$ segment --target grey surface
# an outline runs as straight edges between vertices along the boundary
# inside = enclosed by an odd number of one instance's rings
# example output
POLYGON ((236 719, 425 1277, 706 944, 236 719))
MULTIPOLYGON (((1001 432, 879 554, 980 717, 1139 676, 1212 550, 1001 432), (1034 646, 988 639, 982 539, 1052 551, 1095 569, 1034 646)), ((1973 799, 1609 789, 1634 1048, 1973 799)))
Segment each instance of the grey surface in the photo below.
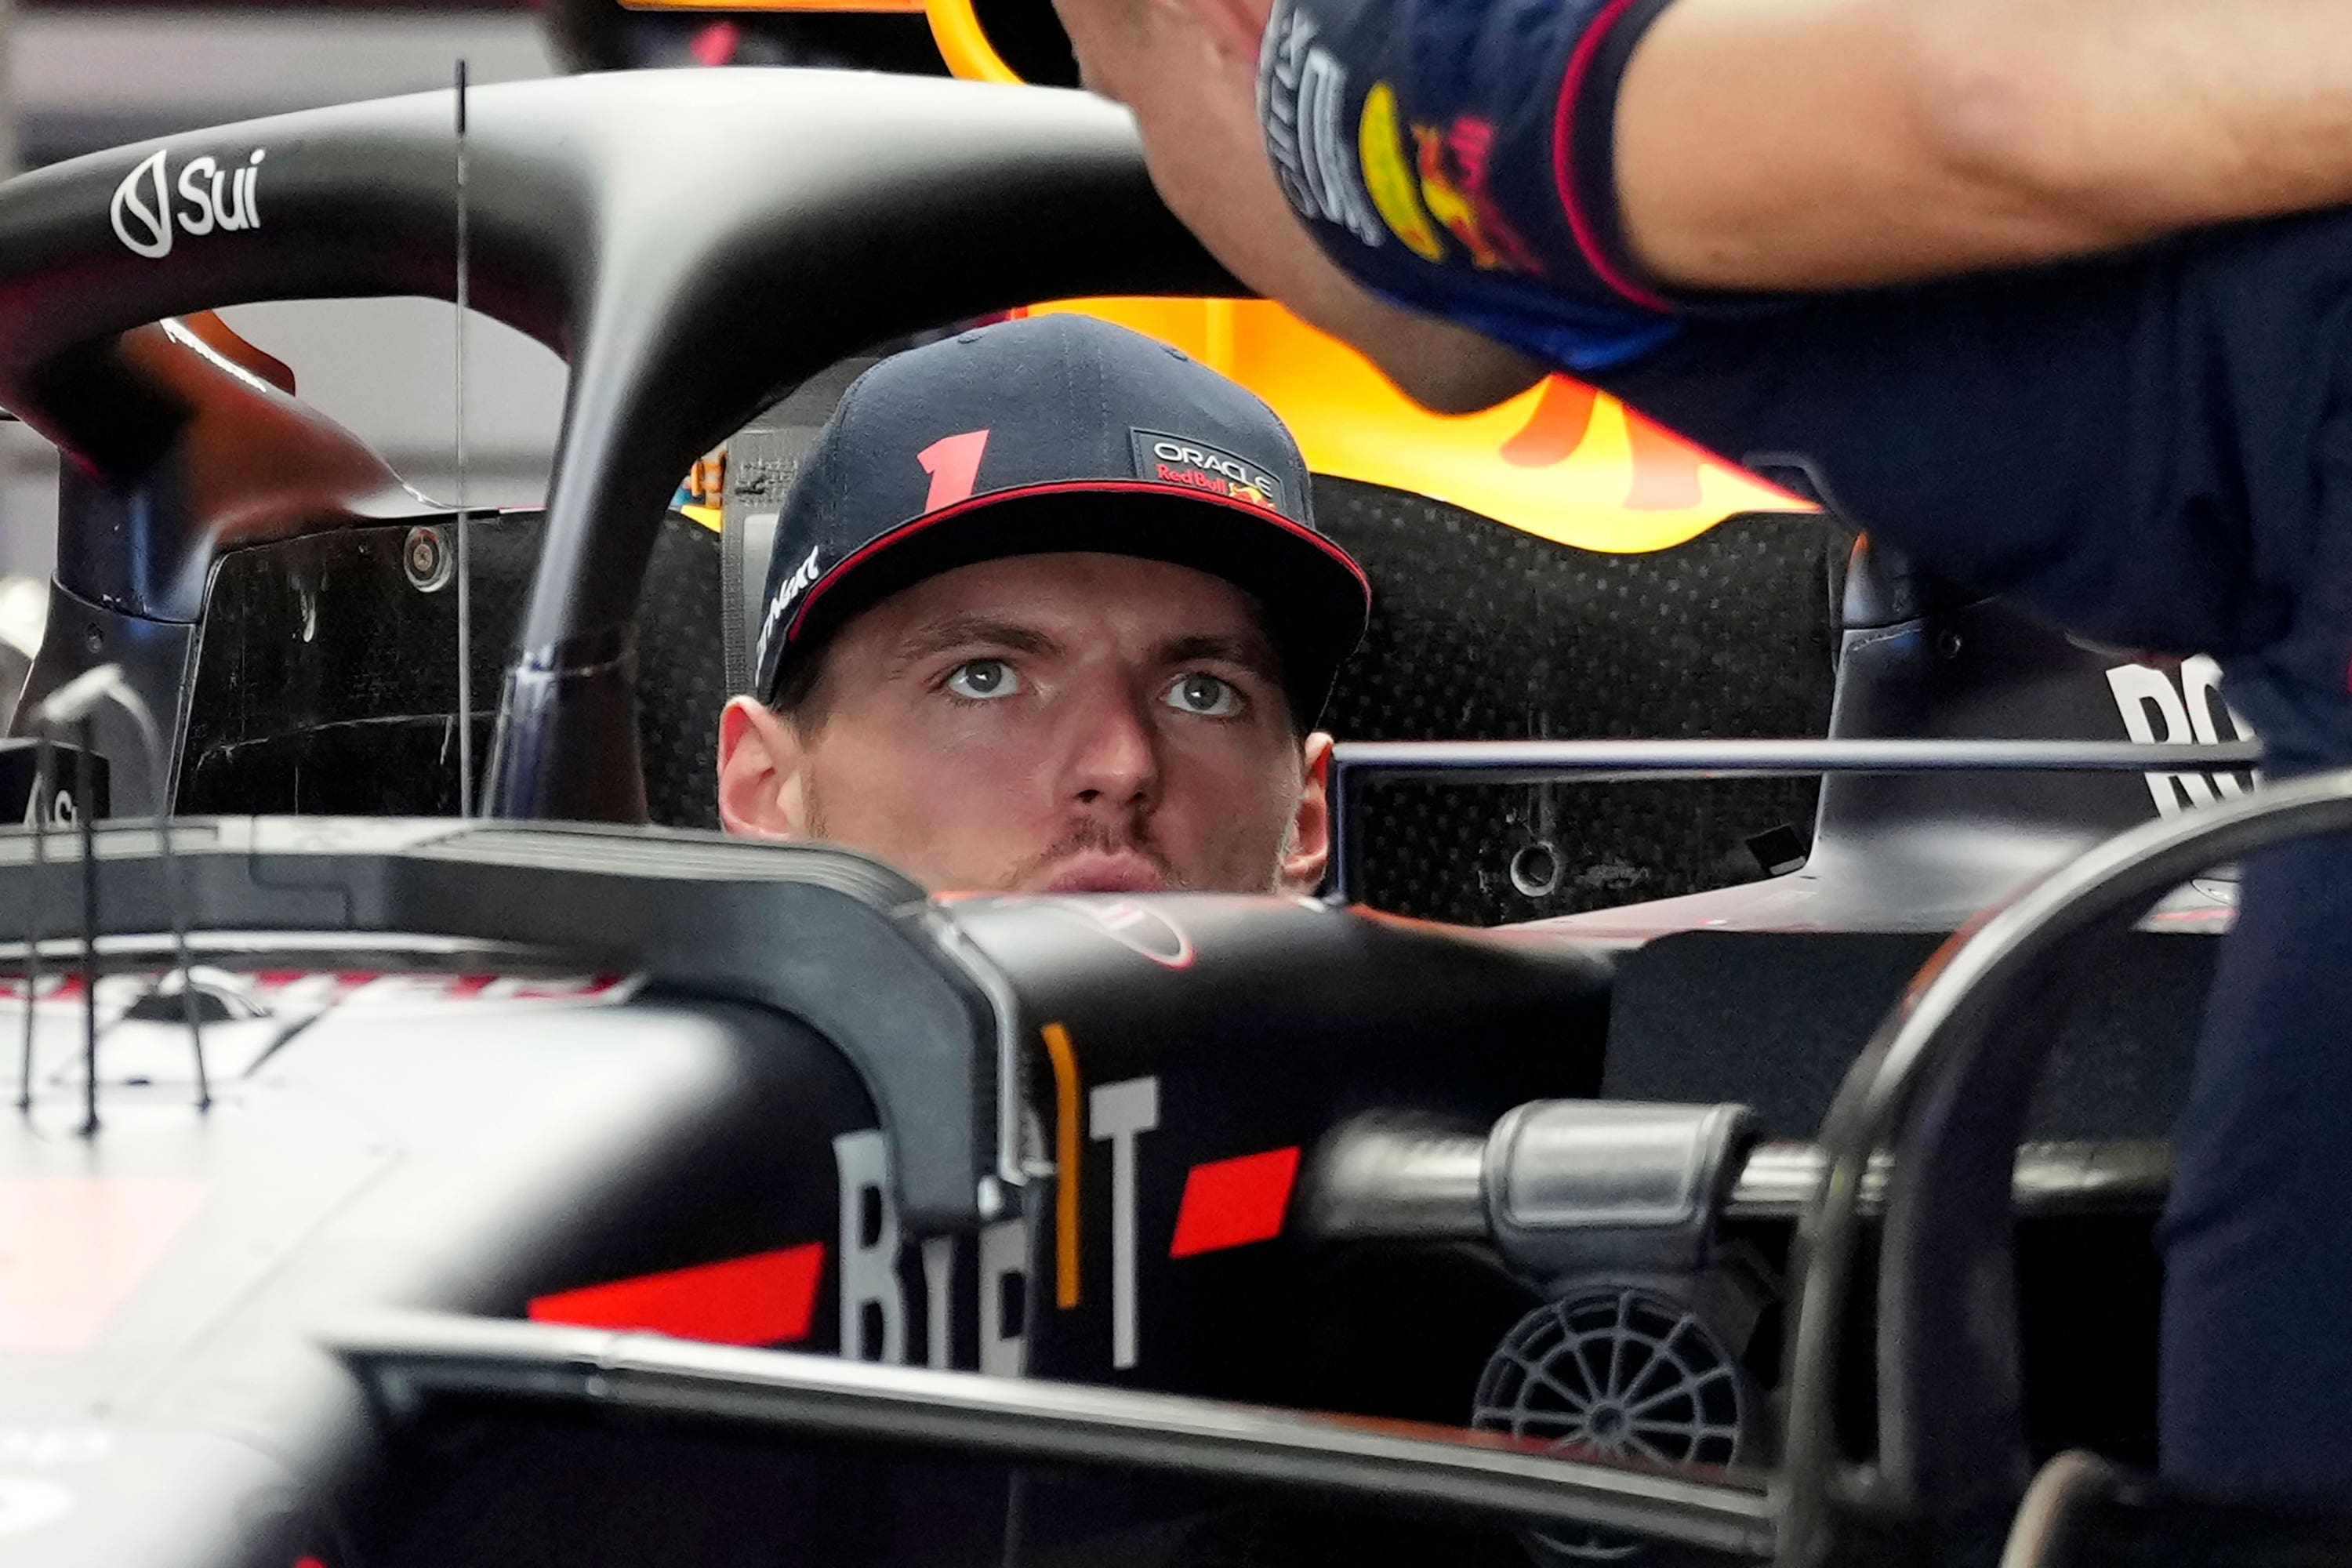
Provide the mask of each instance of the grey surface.
MULTIPOLYGON (((455 312, 446 303, 415 299, 262 303, 223 311, 230 325, 295 370, 299 395, 364 437, 407 482, 439 500, 453 495, 455 437, 455 312)), ((474 506, 536 505, 543 501, 566 381, 565 366, 553 353, 509 328, 477 313, 467 330, 469 501, 474 506)), ((0 423, 0 574, 47 574, 53 566, 58 460, 53 447, 18 423, 0 423)))
MULTIPOLYGON (((17 7, 5 37, 7 89, 26 163, 39 163, 145 137, 276 111, 444 86, 461 56, 478 84, 550 75, 532 12, 17 7)), ((436 498, 450 494, 454 466, 454 335, 450 306, 419 299, 253 305, 226 312, 235 327, 295 369, 299 394, 367 438, 407 481, 436 498)), ((543 499, 564 386, 564 366, 550 353, 508 328, 478 315, 468 331, 469 498, 478 505, 535 504, 543 499)), ((47 574, 53 565, 57 459, 50 447, 21 426, 0 423, 0 574, 47 574)))
MULTIPOLYGON (((455 444, 455 311, 446 302, 413 299, 265 302, 223 311, 232 327, 295 369, 299 395, 366 438, 408 482, 440 500, 451 497, 455 444)), ((565 366, 552 353, 509 327, 476 312, 467 327, 469 505, 535 505, 543 500, 565 386, 565 366)))
POLYGON ((8 47, 9 90, 17 109, 21 154, 28 166, 136 140, 265 114, 446 86, 461 56, 477 85, 551 75, 533 11, 370 10, 355 6, 313 6, 301 9, 18 6, 8 47))

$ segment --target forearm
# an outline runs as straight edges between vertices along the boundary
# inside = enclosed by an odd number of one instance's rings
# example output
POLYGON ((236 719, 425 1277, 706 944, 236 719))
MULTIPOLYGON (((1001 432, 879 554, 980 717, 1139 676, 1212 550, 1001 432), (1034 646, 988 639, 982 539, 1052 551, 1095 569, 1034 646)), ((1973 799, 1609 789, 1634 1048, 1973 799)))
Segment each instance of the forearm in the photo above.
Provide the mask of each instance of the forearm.
POLYGON ((1627 69, 1616 110, 1618 189, 1632 248, 1656 278, 1684 289, 1783 289, 1871 284, 2068 257, 2129 245, 2193 225, 2352 203, 2352 13, 2341 0, 1678 0, 1648 31, 1627 69))
POLYGON ((1357 348, 1402 392, 1433 412, 1450 415, 1476 413, 1524 392, 1545 375, 1545 368, 1503 345, 1450 323, 1399 309, 1365 293, 1335 271, 1328 286, 1299 312, 1311 325, 1357 348))
MULTIPOLYGON (((1235 0, 1244 10, 1224 28, 1167 24, 1148 58, 1153 68, 1097 83, 1130 106, 1145 133, 1148 166, 1164 200, 1218 260, 1252 289, 1280 301, 1311 325, 1356 347, 1407 395, 1439 413, 1466 413, 1483 409, 1521 392, 1543 375, 1543 368, 1465 328, 1412 312, 1376 296, 1341 271, 1291 216, 1269 160, 1254 102, 1252 77, 1258 33, 1264 26, 1264 0, 1235 0)), ((1075 37, 1091 58, 1118 63, 1117 40, 1087 26, 1127 21, 1128 12, 1076 10, 1075 37)))

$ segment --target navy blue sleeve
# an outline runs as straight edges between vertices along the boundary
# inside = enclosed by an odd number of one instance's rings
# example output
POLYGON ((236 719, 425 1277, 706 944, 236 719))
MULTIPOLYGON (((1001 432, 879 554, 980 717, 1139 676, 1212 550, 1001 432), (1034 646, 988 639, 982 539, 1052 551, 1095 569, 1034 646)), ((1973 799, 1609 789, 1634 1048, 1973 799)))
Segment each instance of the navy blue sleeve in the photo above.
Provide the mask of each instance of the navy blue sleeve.
POLYGON ((1258 79, 1260 117, 1286 198, 1341 268, 1381 295, 1455 321, 1549 363, 1587 373, 1635 360, 1675 335, 1677 310, 1630 257, 1619 221, 1613 174, 1613 112, 1618 81, 1640 36, 1671 0, 1278 0, 1265 37, 1258 79))
POLYGON ((1725 457, 1785 479, 1796 472, 1842 515, 1940 575, 2011 596, 2056 624, 2103 645, 2221 658, 2232 697, 2277 746, 2328 729, 2338 754, 2352 758, 2352 705, 2345 701, 2352 652, 2352 210, 2196 233, 2123 257, 1821 300, 1740 321, 1694 321, 1673 344, 1596 379, 1632 405, 1725 457), (2250 660, 2330 710, 2290 723, 2251 700, 2250 660))

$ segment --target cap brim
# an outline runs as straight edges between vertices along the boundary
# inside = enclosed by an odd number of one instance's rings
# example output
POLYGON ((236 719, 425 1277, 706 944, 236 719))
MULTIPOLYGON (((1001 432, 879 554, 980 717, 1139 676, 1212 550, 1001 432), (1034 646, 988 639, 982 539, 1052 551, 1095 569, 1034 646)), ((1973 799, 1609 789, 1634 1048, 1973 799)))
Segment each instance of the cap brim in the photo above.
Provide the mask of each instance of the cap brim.
POLYGON ((1096 479, 1035 486, 989 493, 913 520, 876 538, 817 578, 793 616, 778 669, 866 607, 918 582, 958 567, 1004 557, 1070 552, 1118 553, 1188 566, 1231 582, 1257 599, 1284 662, 1288 696, 1302 727, 1319 717, 1339 668, 1361 637, 1368 619, 1371 591, 1360 569, 1340 546, 1302 525, 1254 503, 1147 482, 1096 479))

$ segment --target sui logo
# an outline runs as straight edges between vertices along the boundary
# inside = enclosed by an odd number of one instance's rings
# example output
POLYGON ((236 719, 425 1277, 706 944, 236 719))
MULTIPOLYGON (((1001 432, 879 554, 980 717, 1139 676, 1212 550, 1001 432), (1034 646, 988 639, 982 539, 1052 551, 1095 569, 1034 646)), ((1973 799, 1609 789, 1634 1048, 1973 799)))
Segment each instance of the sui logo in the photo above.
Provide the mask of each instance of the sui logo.
POLYGON ((226 232, 260 226, 257 194, 258 169, 266 157, 266 149, 256 149, 244 165, 224 167, 213 155, 200 155, 184 163, 175 183, 171 179, 167 149, 160 149, 141 162, 117 186, 110 205, 114 235, 134 254, 155 260, 169 256, 178 232, 199 237, 217 230, 226 232))

